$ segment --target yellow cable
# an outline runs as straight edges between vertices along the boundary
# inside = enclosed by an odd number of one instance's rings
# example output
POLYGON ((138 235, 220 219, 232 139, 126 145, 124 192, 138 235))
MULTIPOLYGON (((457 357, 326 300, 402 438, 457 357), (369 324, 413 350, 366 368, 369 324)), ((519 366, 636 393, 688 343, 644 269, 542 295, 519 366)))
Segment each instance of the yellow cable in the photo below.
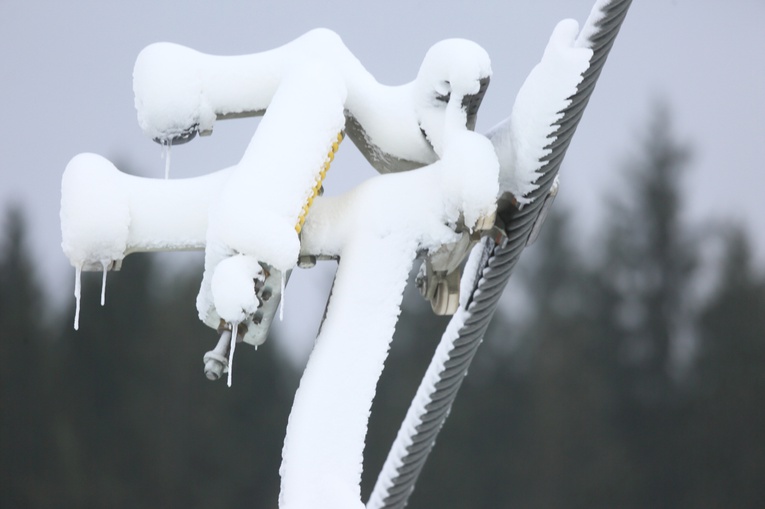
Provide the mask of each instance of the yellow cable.
POLYGON ((303 206, 296 225, 295 226, 295 230, 299 235, 304 224, 309 210, 312 205, 315 198, 319 193, 327 173, 342 140, 344 136, 342 131, 337 134, 336 141, 333 141, 331 148, 328 153, 327 158, 321 168, 311 193, 306 202, 303 206))

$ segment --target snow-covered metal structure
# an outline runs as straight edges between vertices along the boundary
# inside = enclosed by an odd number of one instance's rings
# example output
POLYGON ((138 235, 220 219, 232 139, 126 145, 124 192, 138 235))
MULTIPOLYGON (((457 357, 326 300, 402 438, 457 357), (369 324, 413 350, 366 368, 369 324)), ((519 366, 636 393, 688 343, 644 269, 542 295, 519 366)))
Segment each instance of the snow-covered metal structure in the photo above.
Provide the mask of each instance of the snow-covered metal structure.
MULTIPOLYGON (((484 237, 480 248, 475 250, 466 268, 465 297, 442 337, 432 361, 414 398, 378 478, 367 505, 368 509, 399 509, 405 507, 438 434, 450 411, 453 402, 496 309, 500 297, 524 248, 535 240, 550 204, 557 192, 557 175, 568 147, 629 8, 632 0, 608 0, 597 2, 575 42, 575 46, 591 48, 592 55, 574 94, 568 97, 568 104, 559 111, 559 118, 549 126, 553 129, 545 146, 546 154, 540 158, 539 178, 533 183, 538 187, 525 196, 530 202, 520 207, 509 195, 500 200, 498 225, 502 230, 495 236, 484 237)), ((502 155, 503 140, 513 131, 507 123, 497 127, 488 134, 498 149, 501 164, 507 161, 502 155)))
POLYGON ((362 459, 369 410, 398 317, 403 291, 414 260, 424 258, 417 284, 438 314, 454 314, 385 464, 367 507, 404 507, 520 253, 534 239, 557 190, 557 171, 629 5, 630 0, 598 0, 581 32, 575 20, 562 21, 555 29, 543 56, 519 92, 510 117, 484 136, 473 132, 476 116, 491 76, 490 58, 478 44, 460 39, 441 41, 430 48, 414 81, 395 87, 380 85, 331 30, 315 30, 275 50, 236 57, 217 57, 165 42, 142 50, 134 69, 134 92, 139 124, 151 138, 168 147, 211 132, 217 120, 262 114, 263 118, 239 164, 196 179, 143 179, 120 173, 108 160, 91 153, 74 157, 62 176, 62 247, 76 270, 77 324, 79 317, 80 271, 103 270, 118 269, 127 254, 138 251, 205 249, 205 268, 197 303, 200 319, 221 335, 216 347, 204 356, 206 376, 214 380, 227 371, 230 386, 236 342, 243 341, 256 346, 264 342, 289 273, 296 265, 311 266, 318 258, 340 260, 325 318, 295 398, 284 444, 280 508, 359 508, 362 459), (381 174, 340 197, 321 197, 323 180, 345 134, 381 174), (252 189, 270 189, 254 201, 252 189))

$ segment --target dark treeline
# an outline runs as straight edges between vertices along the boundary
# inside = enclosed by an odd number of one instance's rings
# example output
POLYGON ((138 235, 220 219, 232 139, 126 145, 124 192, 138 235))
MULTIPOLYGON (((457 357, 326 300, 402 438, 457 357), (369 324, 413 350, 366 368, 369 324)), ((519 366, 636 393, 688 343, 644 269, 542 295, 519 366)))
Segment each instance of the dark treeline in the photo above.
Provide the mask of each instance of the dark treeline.
MULTIPOLYGON (((754 260, 744 230, 725 224, 688 225, 680 220, 683 181, 690 166, 689 150, 675 139, 666 114, 658 111, 623 171, 625 182, 610 205, 601 235, 585 249, 573 241, 574 231, 559 203, 535 246, 527 250, 509 287, 523 306, 507 307, 497 315, 410 502, 412 508, 765 508, 765 276, 754 260)), ((259 349, 239 348, 234 388, 204 380, 201 357, 214 341, 214 333, 198 322, 193 304, 200 276, 199 270, 168 284, 150 255, 132 255, 110 279, 107 305, 101 308, 95 298, 84 299, 80 331, 72 331, 73 309, 52 318, 26 248, 23 215, 15 209, 4 214, 0 255, 0 508, 277 507, 281 444, 299 373, 278 354, 275 336, 259 349)), ((405 307, 373 409, 368 439, 363 492, 367 495, 445 324, 411 291, 405 297, 405 307)), ((100 277, 85 278, 84 294, 99 295, 100 277)))

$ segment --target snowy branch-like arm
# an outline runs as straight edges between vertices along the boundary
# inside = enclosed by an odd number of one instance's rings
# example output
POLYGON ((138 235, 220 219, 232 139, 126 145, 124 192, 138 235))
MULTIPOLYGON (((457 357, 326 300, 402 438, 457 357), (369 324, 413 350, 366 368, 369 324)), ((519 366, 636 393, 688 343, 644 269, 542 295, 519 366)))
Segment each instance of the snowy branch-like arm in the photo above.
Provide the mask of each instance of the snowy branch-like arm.
POLYGON ((74 323, 75 330, 79 325, 81 271, 103 271, 101 303, 105 302, 106 272, 110 269, 119 269, 123 258, 130 252, 203 249, 205 242, 209 204, 228 176, 228 169, 202 177, 172 181, 141 178, 122 173, 108 160, 96 154, 84 153, 72 158, 63 175, 60 215, 63 251, 75 269, 75 289, 76 307, 74 323))
POLYGON ((133 83, 139 124, 146 134, 155 139, 169 141, 178 136, 198 132, 209 135, 217 119, 241 115, 261 115, 265 112, 284 77, 293 70, 313 61, 329 62, 339 72, 350 75, 363 82, 375 82, 358 60, 349 52, 337 35, 328 30, 316 29, 278 48, 255 54, 235 56, 219 56, 206 54, 174 43, 157 43, 147 46, 139 55, 134 66, 133 83))
POLYGON ((103 260, 118 265, 126 255, 132 252, 191 250, 204 249, 209 206, 213 196, 217 194, 231 173, 229 169, 190 179, 162 180, 137 177, 119 171, 110 161, 96 154, 84 153, 74 157, 67 166, 62 178, 62 194, 60 214, 63 250, 73 266, 88 270, 101 270, 103 260))
POLYGON ((399 87, 379 84, 343 43, 339 36, 330 30, 316 29, 279 48, 250 55, 234 56, 212 56, 172 43, 159 43, 148 46, 140 54, 134 67, 134 91, 139 124, 150 137, 163 143, 185 142, 197 133, 210 134, 216 120, 236 116, 263 114, 286 75, 310 62, 320 61, 343 80, 348 91, 344 106, 348 120, 347 133, 372 165, 380 172, 408 170, 434 162, 441 142, 440 133, 430 131, 439 127, 449 98, 464 101, 468 114, 466 125, 472 129, 477 111, 487 87, 491 72, 490 59, 481 47, 470 41, 455 39, 439 42, 430 49, 415 80, 399 87))

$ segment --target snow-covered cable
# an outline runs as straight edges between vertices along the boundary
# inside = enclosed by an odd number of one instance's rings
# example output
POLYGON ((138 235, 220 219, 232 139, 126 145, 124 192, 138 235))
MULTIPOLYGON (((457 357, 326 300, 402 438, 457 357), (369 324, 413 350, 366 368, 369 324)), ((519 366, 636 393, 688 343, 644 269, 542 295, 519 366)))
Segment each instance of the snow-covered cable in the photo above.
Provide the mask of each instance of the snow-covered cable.
POLYGON ((435 442, 436 437, 448 415, 459 388, 492 317, 504 288, 526 244, 540 210, 558 172, 564 156, 632 0, 598 0, 576 43, 594 50, 590 64, 568 106, 561 112, 562 116, 556 123, 553 142, 547 147, 551 151, 541 160, 544 164, 536 183, 539 187, 527 195, 531 202, 520 209, 510 205, 501 215, 505 223, 507 237, 499 243, 489 237, 484 240, 477 276, 466 269, 465 278, 476 278, 470 297, 463 302, 447 328, 387 458, 367 505, 367 509, 384 509, 403 508, 407 503, 416 481, 435 442))

